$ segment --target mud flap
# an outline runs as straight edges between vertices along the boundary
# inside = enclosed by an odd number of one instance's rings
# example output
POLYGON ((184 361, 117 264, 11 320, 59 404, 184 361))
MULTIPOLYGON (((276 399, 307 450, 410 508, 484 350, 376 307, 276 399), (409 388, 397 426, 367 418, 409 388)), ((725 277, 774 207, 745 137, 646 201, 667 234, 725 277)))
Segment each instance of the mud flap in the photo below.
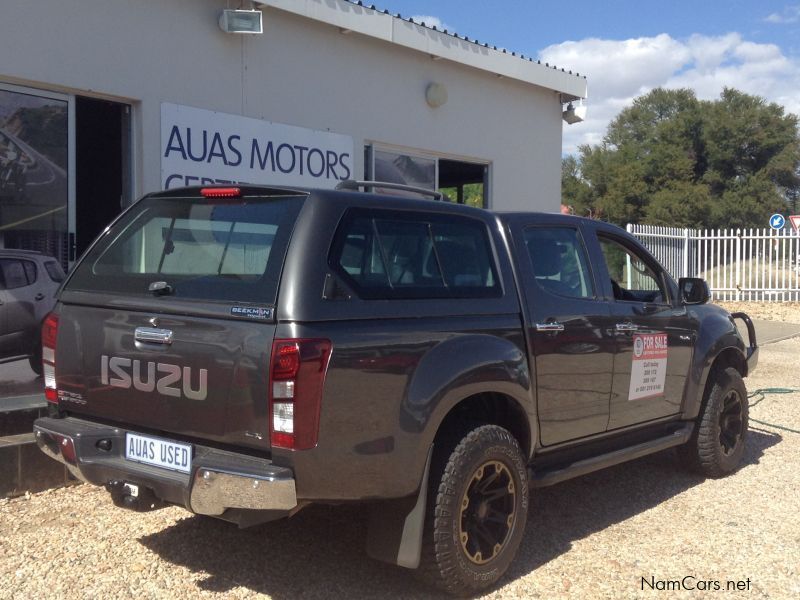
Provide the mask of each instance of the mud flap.
POLYGON ((428 482, 433 446, 431 445, 428 452, 423 475, 417 495, 376 504, 370 512, 366 547, 368 555, 378 560, 410 569, 419 568, 427 498, 428 482))

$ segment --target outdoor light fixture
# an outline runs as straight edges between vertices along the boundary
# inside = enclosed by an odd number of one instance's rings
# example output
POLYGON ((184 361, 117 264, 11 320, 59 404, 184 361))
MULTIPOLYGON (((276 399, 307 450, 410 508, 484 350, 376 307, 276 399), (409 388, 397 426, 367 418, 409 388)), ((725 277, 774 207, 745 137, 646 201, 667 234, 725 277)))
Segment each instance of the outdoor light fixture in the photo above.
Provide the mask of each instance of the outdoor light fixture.
POLYGON ((587 107, 582 103, 576 108, 571 101, 562 113, 563 120, 568 124, 573 124, 581 122, 585 120, 587 112, 587 107))
POLYGON ((219 25, 222 30, 228 33, 245 34, 263 34, 262 12, 258 10, 244 10, 224 9, 219 18, 219 25))
POLYGON ((448 93, 446 87, 442 84, 434 82, 428 85, 425 92, 425 98, 428 105, 432 108, 437 108, 445 104, 448 99, 448 93))

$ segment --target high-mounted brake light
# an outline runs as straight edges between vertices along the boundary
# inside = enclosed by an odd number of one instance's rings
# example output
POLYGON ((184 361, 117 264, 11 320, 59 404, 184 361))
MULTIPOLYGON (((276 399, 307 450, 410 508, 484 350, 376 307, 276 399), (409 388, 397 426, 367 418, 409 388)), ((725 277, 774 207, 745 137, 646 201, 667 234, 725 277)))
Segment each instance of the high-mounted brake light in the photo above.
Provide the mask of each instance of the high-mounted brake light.
POLYGON ((202 188, 200 191, 201 195, 206 198, 236 198, 241 196, 241 190, 237 187, 222 187, 220 188, 202 188))
POLYGON ((272 446, 296 450, 312 449, 317 443, 322 392, 333 344, 328 340, 320 339, 276 339, 273 343, 269 382, 270 402, 270 437, 272 446))
POLYGON ((50 313, 43 321, 41 333, 42 349, 43 372, 45 388, 45 396, 47 401, 53 403, 58 403, 58 396, 55 372, 55 356, 58 328, 59 320, 58 315, 54 313, 50 313))

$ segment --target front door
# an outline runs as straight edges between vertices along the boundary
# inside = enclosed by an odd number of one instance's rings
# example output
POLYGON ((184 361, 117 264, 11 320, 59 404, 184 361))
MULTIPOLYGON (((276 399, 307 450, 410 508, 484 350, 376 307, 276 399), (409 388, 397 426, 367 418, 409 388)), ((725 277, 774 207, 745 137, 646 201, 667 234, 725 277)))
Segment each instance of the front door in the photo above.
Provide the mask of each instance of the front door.
POLYGON ((608 333, 610 318, 608 303, 601 298, 590 265, 580 229, 576 226, 563 226, 562 222, 549 226, 520 227, 514 234, 516 247, 520 249, 518 262, 525 293, 528 317, 528 340, 533 352, 531 371, 536 377, 540 438, 544 446, 603 432, 608 422, 615 340, 608 333))
POLYGON ((684 307, 677 303, 670 296, 665 273, 647 253, 621 236, 603 233, 597 233, 614 299, 610 308, 613 319, 613 329, 617 342, 608 430, 645 422, 679 413, 681 409, 686 378, 691 366, 692 349, 696 333, 684 307))

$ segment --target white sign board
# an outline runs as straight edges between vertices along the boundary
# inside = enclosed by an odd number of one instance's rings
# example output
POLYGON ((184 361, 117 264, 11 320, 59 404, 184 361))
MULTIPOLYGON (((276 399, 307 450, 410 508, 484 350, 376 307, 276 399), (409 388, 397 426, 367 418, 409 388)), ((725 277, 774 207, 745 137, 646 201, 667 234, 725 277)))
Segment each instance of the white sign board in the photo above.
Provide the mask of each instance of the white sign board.
POLYGON ((655 334, 640 334, 634 335, 630 385, 628 400, 636 400, 664 394, 664 387, 667 364, 668 350, 668 337, 666 333, 657 333, 655 334))
POLYGON ((161 103, 161 176, 163 189, 192 185, 204 185, 242 183, 333 188, 341 181, 353 178, 353 139, 349 136, 270 122, 258 119, 167 103, 161 103))

